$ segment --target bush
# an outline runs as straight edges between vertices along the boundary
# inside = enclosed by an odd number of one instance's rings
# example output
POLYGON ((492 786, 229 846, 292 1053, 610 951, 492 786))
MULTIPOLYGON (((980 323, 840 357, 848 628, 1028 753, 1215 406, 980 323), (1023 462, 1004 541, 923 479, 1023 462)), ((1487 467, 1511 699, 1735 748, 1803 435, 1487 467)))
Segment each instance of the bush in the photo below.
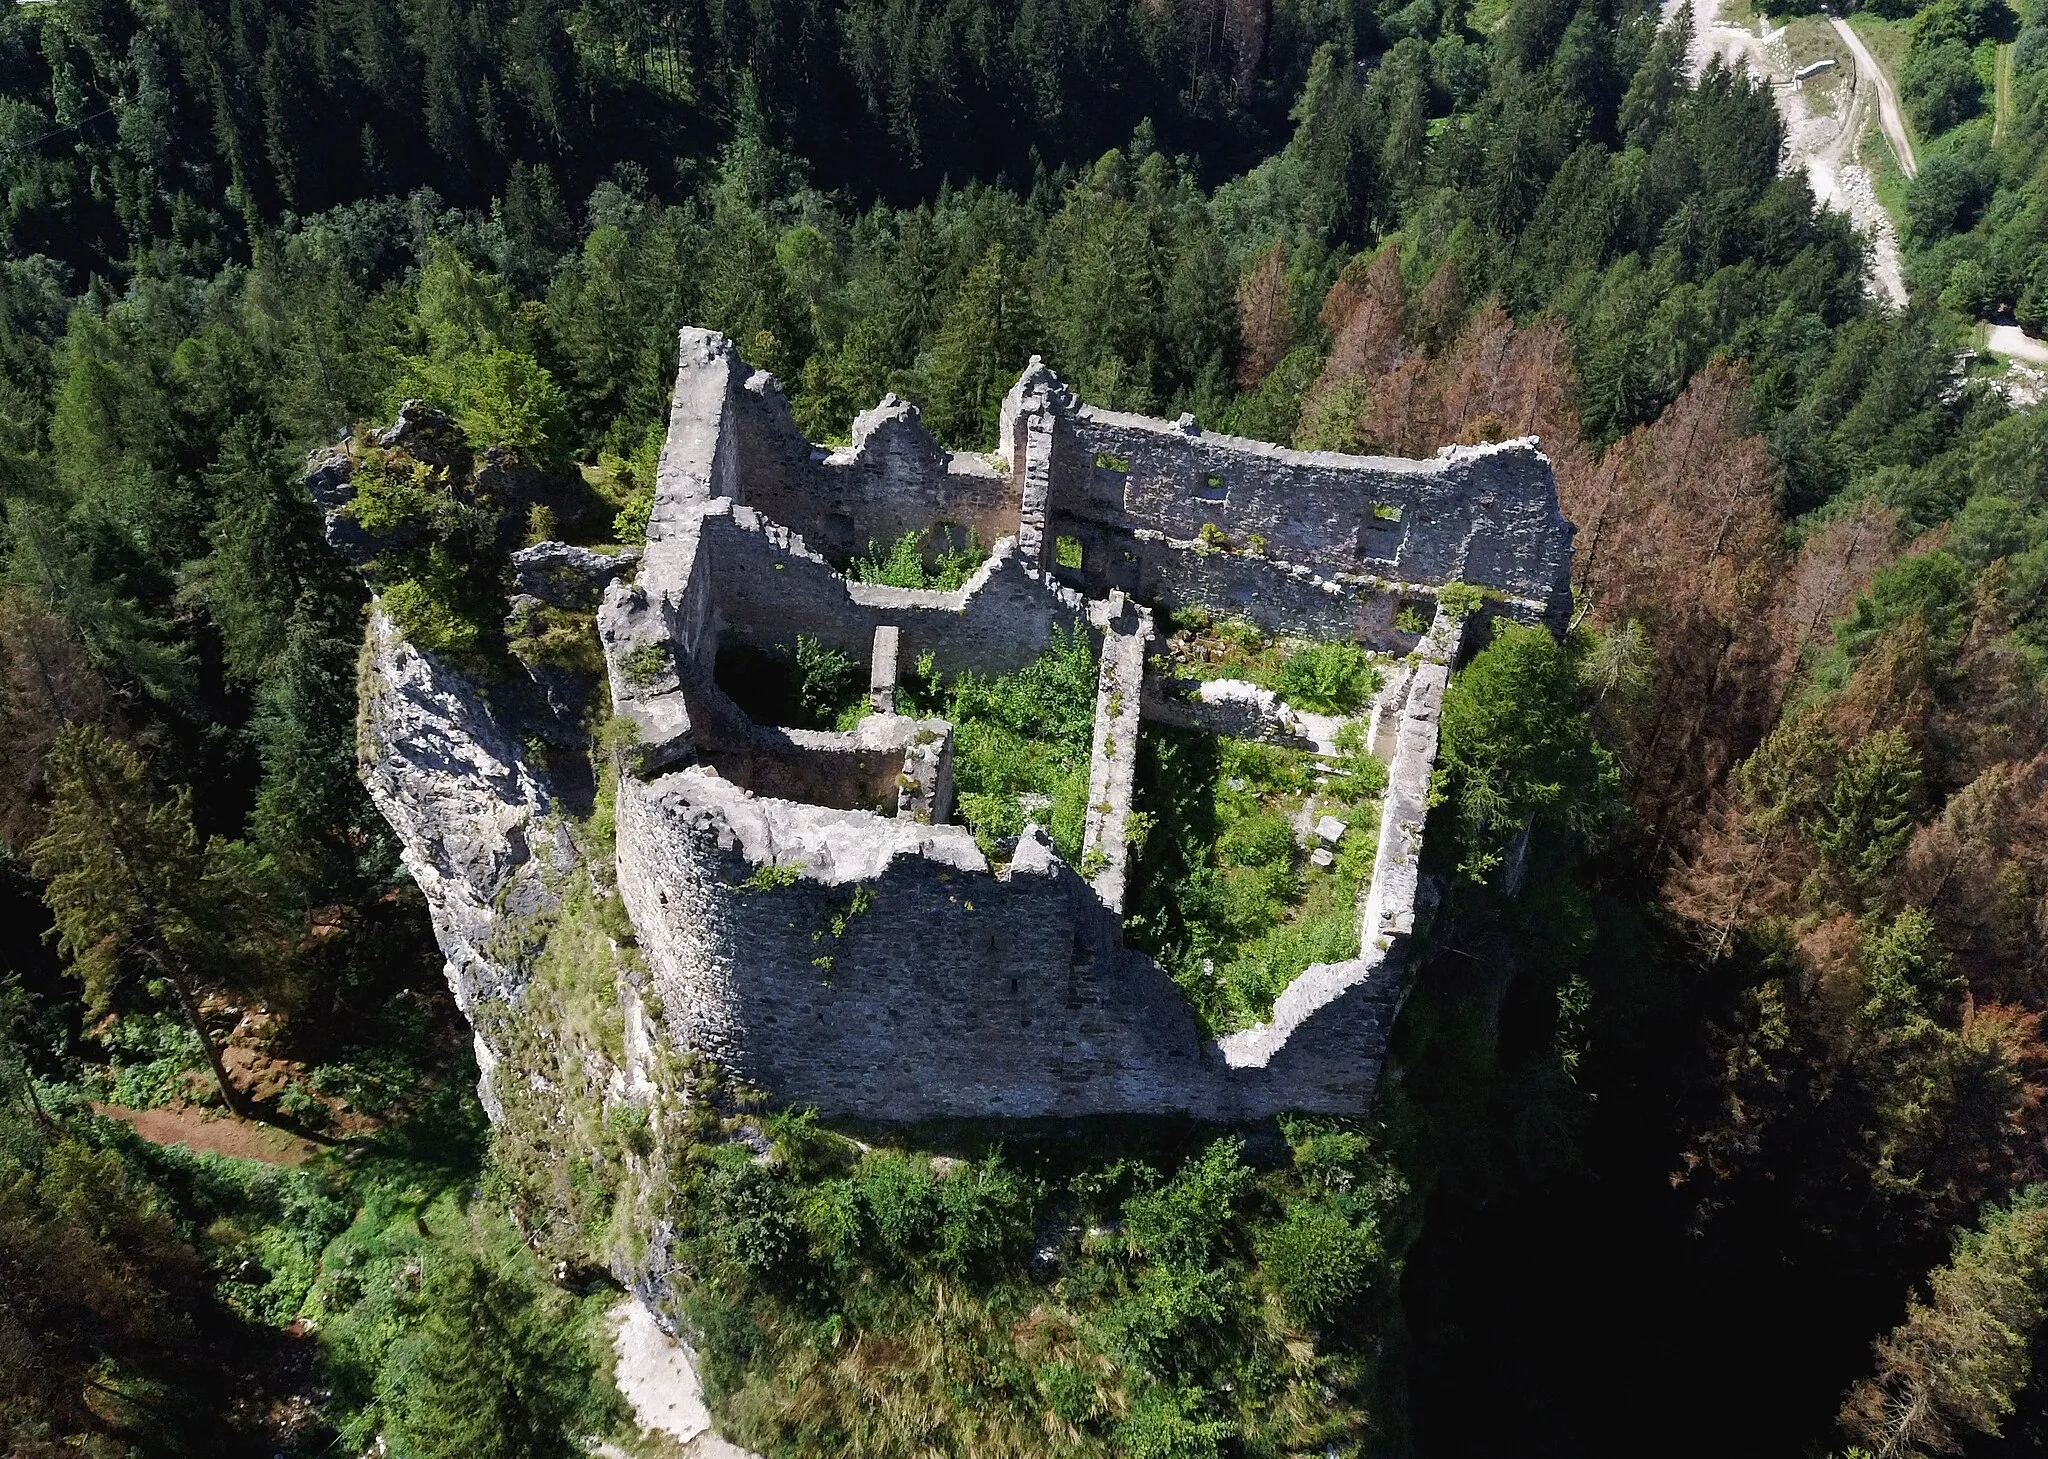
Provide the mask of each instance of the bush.
POLYGON ((1975 69, 1969 45, 1957 40, 1947 40, 1922 50, 1917 48, 1905 68, 1903 99, 1921 132, 1934 137, 1981 112, 1984 103, 1983 88, 1975 69))
POLYGON ((797 700, 801 713, 811 727, 833 728, 849 707, 857 707, 860 698, 859 667, 852 658, 809 637, 799 636, 796 642, 797 700))
POLYGON ((399 627, 408 641, 421 652, 457 659, 474 652, 480 644, 481 630, 476 622, 465 615, 459 603, 434 580, 404 579, 389 585, 380 596, 385 611, 399 627))
POLYGON ((1311 712, 1329 714, 1352 714, 1367 705, 1380 686, 1381 677, 1369 653, 1356 643, 1336 642, 1307 645, 1291 655, 1281 667, 1274 690, 1287 703, 1311 712))
POLYGON ((962 816, 987 854, 994 852, 999 840, 1021 834, 1026 819, 1019 796, 1038 795, 1050 798, 1048 833, 1064 857, 1078 865, 1086 811, 1088 767, 1093 735, 1098 663, 1086 630, 1077 626, 1071 633, 1054 633, 1039 658, 1014 674, 990 678, 967 671, 955 678, 949 694, 914 688, 898 697, 908 711, 942 714, 955 725, 955 792, 962 816))
POLYGON ((1303 1200, 1290 1204, 1284 1219, 1261 1238, 1258 1248, 1264 1271, 1290 1318, 1303 1326, 1321 1323, 1346 1308, 1364 1289, 1381 1253, 1376 1233, 1367 1224, 1357 1224, 1327 1203, 1303 1200))
POLYGON ((1906 209, 1909 227, 1916 238, 1928 243, 1969 228, 1980 215, 1995 188, 1996 174, 1990 163, 1978 154, 1953 149, 1928 154, 1917 177, 1906 186, 1906 209))
POLYGON ((914 589, 953 591, 963 586, 979 567, 985 556, 971 530, 959 542, 951 529, 937 528, 922 532, 908 532, 885 549, 871 540, 865 554, 856 558, 848 567, 847 576, 855 581, 914 589), (938 540, 929 566, 926 557, 935 536, 938 540))
POLYGON ((1219 1244, 1236 1220, 1238 1204, 1251 1183, 1252 1173, 1241 1161, 1242 1142, 1228 1138, 1215 1141, 1199 1158, 1189 1161, 1170 1183, 1132 1195, 1124 1204, 1125 1238, 1130 1250, 1159 1262, 1201 1267, 1213 1264, 1219 1244))

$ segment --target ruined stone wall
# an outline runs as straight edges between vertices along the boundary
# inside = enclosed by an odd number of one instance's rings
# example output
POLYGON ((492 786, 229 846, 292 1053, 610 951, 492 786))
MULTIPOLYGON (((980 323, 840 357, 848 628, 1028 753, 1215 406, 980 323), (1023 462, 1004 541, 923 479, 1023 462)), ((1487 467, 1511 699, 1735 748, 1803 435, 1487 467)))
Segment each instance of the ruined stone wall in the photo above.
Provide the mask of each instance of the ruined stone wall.
POLYGON ((1571 529, 1557 510, 1551 473, 1532 441, 1450 449, 1428 462, 1292 451, 1270 444, 1202 432, 1198 427, 1076 406, 1058 411, 1049 514, 1055 533, 1071 522, 1128 534, 1141 561, 1174 543, 1194 542, 1211 524, 1239 547, 1259 536, 1266 559, 1306 567, 1327 581, 1371 577, 1391 583, 1430 586, 1461 580, 1521 601, 1545 616, 1567 611, 1571 529))
POLYGON ((748 507, 713 502, 705 508, 701 527, 707 544, 707 563, 721 636, 759 647, 789 647, 802 634, 865 662, 878 626, 899 627, 901 661, 912 664, 929 651, 942 673, 970 669, 991 673, 1011 672, 1038 656, 1054 626, 1070 627, 1084 618, 1083 601, 1033 575, 1009 544, 998 544, 988 563, 961 589, 949 592, 849 583, 800 539, 748 507))
POLYGON ((802 536, 812 548, 841 566, 873 545, 883 550, 904 535, 942 525, 956 529, 955 538, 963 544, 970 530, 982 549, 1017 532, 1018 494, 1009 472, 980 455, 944 451, 923 427, 917 406, 892 395, 854 419, 849 445, 829 452, 813 446, 796 427, 779 384, 764 372, 749 372, 734 358, 712 364, 730 392, 728 432, 734 440, 737 468, 730 496, 802 536))
POLYGON ((1026 836, 1004 875, 991 874, 964 828, 905 823, 755 798, 696 769, 621 787, 618 877, 672 1024, 690 1044, 781 1099, 830 1113, 900 1121, 966 1115, 1012 1116, 1178 1110, 1217 1114, 1225 1100, 1221 1066, 1200 1036, 1184 997, 1157 966, 1114 947, 1113 927, 1094 895, 1038 836, 1026 836))
POLYGON ((747 734, 699 745, 699 759, 727 780, 755 794, 839 809, 872 811, 889 817, 900 813, 906 801, 916 804, 928 778, 926 819, 944 820, 951 797, 951 726, 944 721, 922 721, 891 715, 872 715, 850 732, 825 732, 754 725, 747 734))

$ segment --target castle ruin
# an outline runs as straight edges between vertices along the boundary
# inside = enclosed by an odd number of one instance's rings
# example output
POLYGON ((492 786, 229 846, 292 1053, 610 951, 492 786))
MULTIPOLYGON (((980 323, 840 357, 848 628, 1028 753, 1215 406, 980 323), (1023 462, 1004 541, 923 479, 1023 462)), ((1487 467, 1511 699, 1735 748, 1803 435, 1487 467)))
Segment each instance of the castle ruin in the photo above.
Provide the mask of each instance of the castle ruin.
MULTIPOLYGON (((856 420, 850 446, 827 452, 803 438, 773 377, 749 368, 723 335, 686 328, 644 555, 606 588, 597 616, 614 708, 639 731, 639 767, 618 788, 615 872, 671 1038, 783 1102, 875 1121, 1157 1112, 1246 1120, 1285 1110, 1360 1112, 1370 1104, 1416 938, 1435 898, 1417 869, 1443 689, 1472 626, 1495 614, 1563 626, 1571 543, 1549 466, 1531 441, 1447 448, 1427 462, 1297 451, 1084 405, 1036 359, 1003 401, 996 453, 946 453, 894 396, 856 420), (1121 939, 1138 738, 1145 720, 1304 743, 1304 718, 1249 684, 1179 685, 1149 667, 1162 614, 1199 605, 1275 634, 1352 641, 1399 658, 1364 717, 1371 751, 1389 766, 1371 878, 1359 902, 1359 956, 1304 968, 1257 1026, 1211 1038, 1169 975, 1121 939), (1100 650, 1083 856, 1070 865, 1033 826, 995 864, 952 814, 952 725, 895 712, 901 675, 918 662, 941 674, 1012 672, 1077 628, 1100 650), (871 712, 844 733, 752 722, 713 673, 721 648, 788 654, 800 635, 867 664, 871 712), (942 526, 971 532, 994 551, 957 591, 907 589, 854 581, 838 568, 864 544, 942 526)), ((404 836, 409 810, 388 780, 377 798, 404 836)), ((442 876, 406 836, 414 874, 442 876)), ((454 918, 435 903, 445 948, 454 918)))

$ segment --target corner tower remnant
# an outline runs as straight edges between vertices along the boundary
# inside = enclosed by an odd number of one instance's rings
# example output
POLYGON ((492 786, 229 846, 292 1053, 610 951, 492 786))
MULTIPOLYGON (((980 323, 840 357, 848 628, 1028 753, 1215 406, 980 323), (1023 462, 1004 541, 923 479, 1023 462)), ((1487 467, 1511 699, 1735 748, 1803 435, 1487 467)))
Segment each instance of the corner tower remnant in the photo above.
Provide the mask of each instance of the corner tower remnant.
POLYGON ((1468 584, 1493 612, 1558 623, 1567 609, 1570 538, 1547 463, 1531 442, 1452 448, 1425 462, 1299 452, 1082 404, 1036 359, 1006 398, 994 457, 943 452, 894 396, 856 420, 850 446, 827 453, 804 441, 773 378, 747 367, 724 336, 687 328, 645 553, 636 579, 612 583, 598 616, 615 708, 638 728, 644 754, 618 797, 617 878, 675 1038, 780 1100, 877 1120, 1178 1110, 1225 1119, 1292 1110, 1360 1111, 1369 1103, 1404 982, 1408 945, 1432 899, 1416 873, 1440 699, 1471 605, 1439 606, 1443 584, 1468 584), (1146 668, 1160 612, 1197 607, 1247 620, 1267 632, 1353 641, 1404 657, 1366 717, 1389 773, 1356 958, 1302 969, 1258 1026, 1211 1039, 1171 978, 1119 938, 1141 716, 1262 734, 1287 711, 1215 690, 1178 698, 1146 668), (952 725, 894 712, 896 676, 915 662, 931 675, 1010 673, 1035 660, 1056 633, 1078 631, 1098 646, 1099 678, 1082 857, 1070 865, 1034 825, 994 860, 951 815, 952 725), (785 654, 801 638, 868 665, 873 710, 847 731, 796 730, 754 723, 713 673, 722 649, 785 654), (970 530, 994 549, 965 584, 948 592, 853 581, 838 568, 860 544, 941 526, 970 530))

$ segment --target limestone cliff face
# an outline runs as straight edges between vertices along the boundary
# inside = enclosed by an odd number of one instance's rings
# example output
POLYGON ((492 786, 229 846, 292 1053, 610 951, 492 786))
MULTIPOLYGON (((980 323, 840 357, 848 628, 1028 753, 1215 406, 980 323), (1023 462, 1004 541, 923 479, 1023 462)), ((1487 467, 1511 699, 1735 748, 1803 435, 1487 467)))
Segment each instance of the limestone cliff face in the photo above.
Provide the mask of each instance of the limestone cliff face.
POLYGON ((455 999, 475 1029, 483 1100, 495 1120, 502 1112, 490 1075, 502 1051, 491 1047, 476 1014, 480 1004, 517 1000, 529 976, 516 925, 534 923, 553 911, 562 874, 574 866, 575 850, 566 828, 554 814, 554 795, 545 773, 530 764, 520 745, 470 683, 412 647, 380 609, 372 614, 359 673, 358 749, 365 782, 375 804, 400 839, 404 863, 425 896, 455 999))

